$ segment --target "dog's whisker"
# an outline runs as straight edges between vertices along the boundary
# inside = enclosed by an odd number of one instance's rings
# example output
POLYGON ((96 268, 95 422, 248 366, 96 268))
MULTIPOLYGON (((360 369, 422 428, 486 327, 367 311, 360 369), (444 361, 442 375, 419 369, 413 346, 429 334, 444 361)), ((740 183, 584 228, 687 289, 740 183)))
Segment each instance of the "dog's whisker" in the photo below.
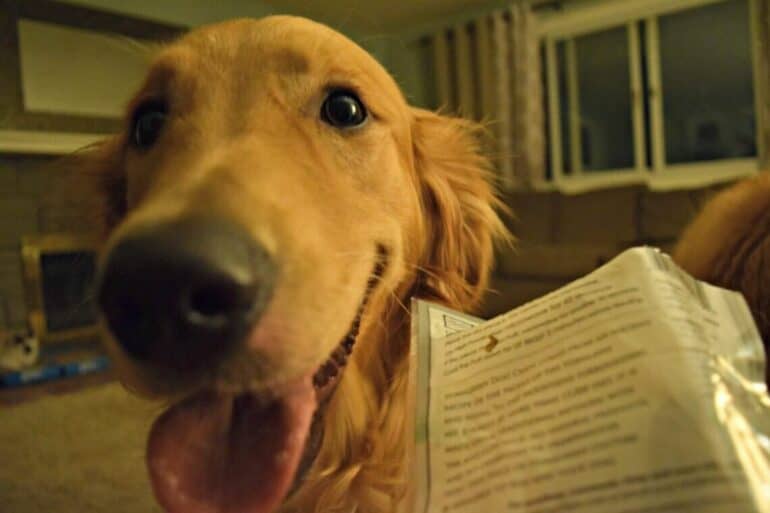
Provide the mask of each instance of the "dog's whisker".
POLYGON ((391 291, 390 290, 389 294, 396 304, 405 314, 409 314, 410 310, 398 296, 395 292, 391 291))

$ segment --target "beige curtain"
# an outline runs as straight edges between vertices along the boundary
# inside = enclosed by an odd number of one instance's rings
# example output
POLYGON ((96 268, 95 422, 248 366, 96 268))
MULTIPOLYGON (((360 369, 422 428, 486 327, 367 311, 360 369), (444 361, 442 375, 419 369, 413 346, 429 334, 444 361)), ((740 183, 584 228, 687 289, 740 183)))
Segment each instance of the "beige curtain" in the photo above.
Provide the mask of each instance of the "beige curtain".
POLYGON ((770 0, 756 0, 756 12, 752 13, 758 40, 756 60, 756 85, 758 125, 759 154, 760 168, 764 171, 770 171, 770 35, 770 0))
POLYGON ((502 184, 509 189, 527 189, 534 183, 545 180, 545 135, 543 105, 543 90, 539 44, 535 18, 526 2, 515 2, 507 8, 481 17, 469 23, 454 26, 434 34, 431 38, 437 94, 440 105, 463 116, 488 123, 493 135, 490 149, 495 158, 502 184))

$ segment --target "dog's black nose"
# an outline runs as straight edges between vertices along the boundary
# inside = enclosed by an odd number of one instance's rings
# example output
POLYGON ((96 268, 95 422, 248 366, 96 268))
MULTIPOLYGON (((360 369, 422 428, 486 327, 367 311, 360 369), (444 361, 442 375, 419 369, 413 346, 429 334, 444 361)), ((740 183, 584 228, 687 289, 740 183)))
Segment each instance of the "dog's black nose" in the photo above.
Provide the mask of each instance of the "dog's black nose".
POLYGON ((98 303, 113 335, 128 354, 139 360, 179 370, 189 370, 210 365, 245 337, 264 309, 272 292, 276 267, 265 250, 243 228, 231 222, 214 218, 185 218, 139 229, 125 235, 106 255, 97 280, 98 303))

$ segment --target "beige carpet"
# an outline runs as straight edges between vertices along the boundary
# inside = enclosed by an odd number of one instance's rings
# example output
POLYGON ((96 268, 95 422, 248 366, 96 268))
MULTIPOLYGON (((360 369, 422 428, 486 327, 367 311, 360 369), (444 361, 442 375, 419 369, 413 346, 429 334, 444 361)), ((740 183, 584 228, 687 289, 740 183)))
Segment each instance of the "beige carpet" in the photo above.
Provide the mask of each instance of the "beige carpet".
POLYGON ((62 396, 52 396, 18 406, 0 408, 0 513, 82 513, 86 512, 133 513, 154 513, 160 511, 152 499, 143 459, 146 435, 152 420, 158 412, 158 407, 132 397, 117 384, 109 384, 62 396))

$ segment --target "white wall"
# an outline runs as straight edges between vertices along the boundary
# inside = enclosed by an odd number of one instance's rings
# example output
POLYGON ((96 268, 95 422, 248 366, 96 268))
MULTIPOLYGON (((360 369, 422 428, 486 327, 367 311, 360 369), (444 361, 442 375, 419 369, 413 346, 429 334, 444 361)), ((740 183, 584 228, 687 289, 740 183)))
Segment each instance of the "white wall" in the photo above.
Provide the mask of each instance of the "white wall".
POLYGON ((149 61, 150 51, 140 44, 125 39, 99 33, 30 20, 22 19, 19 23, 20 70, 25 110, 32 112, 45 112, 103 117, 120 117, 123 113, 123 106, 140 84, 149 61))
MULTIPOLYGON (((144 74, 143 69, 135 70, 136 58, 124 59, 116 55, 112 58, 103 58, 98 55, 93 59, 87 60, 82 57, 105 51, 131 51, 120 39, 91 36, 86 31, 67 29, 55 30, 56 26, 45 24, 55 29, 44 34, 38 31, 21 34, 29 41, 22 41, 23 63, 31 64, 25 67, 25 98, 33 98, 32 104, 27 106, 30 110, 90 115, 114 115, 122 113, 123 104, 144 74), (57 49, 81 56, 76 63, 80 68, 71 66, 72 60, 62 59, 63 66, 58 78, 52 79, 52 68, 44 64, 52 59, 48 50, 40 51, 42 47, 57 49), (108 73, 114 80, 93 81, 93 75, 100 72, 109 62, 118 63, 118 70, 112 70, 108 73), (69 39, 65 45, 56 37, 60 32, 79 33, 87 37, 69 39), (88 38, 99 37, 109 41, 109 45, 94 45, 88 38), (123 90, 127 87, 113 87, 109 84, 116 81, 128 86, 129 93, 123 90), (127 63, 131 65, 120 69, 120 63, 127 63), (42 62, 44 66, 34 66, 34 62, 42 62), (94 59, 102 64, 95 67, 94 59), (29 90, 28 85, 32 85, 34 90, 29 90)), ((129 1, 113 0, 64 0, 71 4, 176 25, 191 27, 239 17, 260 17, 281 13, 274 8, 256 0, 133 0, 129 1)), ((391 43, 390 38, 357 34, 347 30, 346 35, 357 42, 388 67, 391 43)))
MULTIPOLYGON (((370 34, 356 32, 348 25, 335 27, 369 51, 392 73, 412 103, 421 106, 432 105, 434 97, 430 77, 425 74, 430 72, 425 53, 418 44, 418 37, 444 27, 459 23, 508 4, 512 0, 490 0, 478 2, 478 7, 470 8, 465 12, 447 17, 438 18, 432 22, 415 25, 408 22, 398 32, 370 34)), ((126 14, 162 22, 192 27, 238 17, 260 17, 272 14, 293 13, 257 0, 62 0, 68 3, 112 12, 126 14)))
MULTIPOLYGON (((68 3, 116 13, 131 15, 160 22, 191 27, 241 17, 261 17, 273 14, 294 14, 284 9, 280 9, 257 0, 98 0, 62 0, 68 3)), ((387 66, 390 45, 387 37, 357 33, 347 27, 337 26, 336 28, 361 45, 387 66)))

